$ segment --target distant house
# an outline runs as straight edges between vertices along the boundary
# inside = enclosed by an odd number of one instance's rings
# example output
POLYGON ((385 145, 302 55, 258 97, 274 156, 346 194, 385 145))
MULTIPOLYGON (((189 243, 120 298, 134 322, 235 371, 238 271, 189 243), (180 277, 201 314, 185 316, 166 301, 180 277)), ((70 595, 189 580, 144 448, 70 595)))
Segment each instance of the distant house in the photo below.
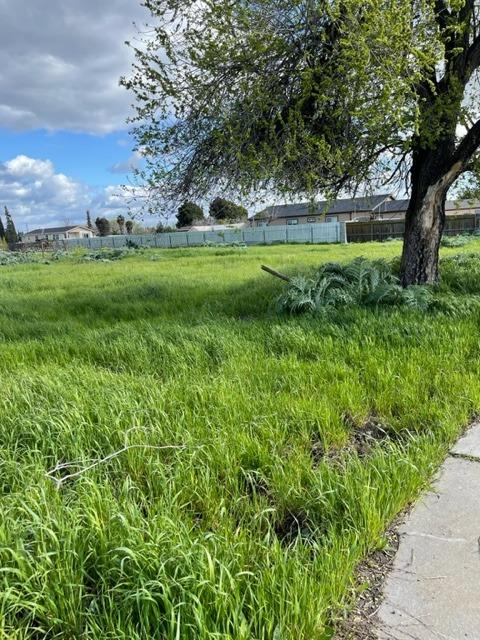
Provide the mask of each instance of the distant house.
MULTIPOLYGON (((371 220, 387 220, 404 219, 408 205, 409 200, 397 200, 390 194, 382 194, 374 196, 345 199, 340 199, 333 201, 321 201, 314 203, 285 204, 268 207, 250 218, 250 224, 256 227, 276 225, 290 225, 371 220)), ((480 213, 480 202, 456 201, 447 201, 446 206, 447 215, 466 213, 480 213)))
POLYGON ((41 228, 35 229, 24 234, 22 238, 22 243, 30 243, 44 241, 55 241, 73 239, 81 239, 94 237, 95 235, 94 231, 86 225, 71 225, 67 226, 48 228, 41 228))
MULTIPOLYGON (((408 200, 393 200, 385 203, 377 213, 375 219, 391 220, 398 219, 404 219, 405 217, 409 202, 408 200)), ((475 201, 460 200, 456 201, 446 201, 445 208, 446 215, 450 215, 473 214, 480 215, 480 201, 475 201)))

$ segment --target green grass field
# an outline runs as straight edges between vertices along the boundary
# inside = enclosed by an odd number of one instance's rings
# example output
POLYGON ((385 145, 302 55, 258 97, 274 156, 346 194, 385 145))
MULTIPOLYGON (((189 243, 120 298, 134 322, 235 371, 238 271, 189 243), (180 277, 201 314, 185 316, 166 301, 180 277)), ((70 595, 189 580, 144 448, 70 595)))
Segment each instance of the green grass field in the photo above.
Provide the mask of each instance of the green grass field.
MULTIPOLYGON (((398 308, 352 309, 321 317, 278 316, 274 305, 283 283, 259 271, 262 263, 292 274, 328 260, 349 260, 358 255, 390 258, 400 253, 400 242, 350 246, 301 246, 176 250, 143 253, 117 262, 86 262, 73 258, 49 264, 24 264, 0 267, 0 637, 9 639, 328 640, 337 619, 355 598, 355 568, 368 552, 385 544, 382 534, 393 517, 424 489, 451 442, 480 407, 480 311, 456 316, 398 308), (128 445, 128 450, 58 485, 46 473, 60 464, 54 476, 61 479, 128 445)), ((480 240, 467 247, 480 252, 480 240)))

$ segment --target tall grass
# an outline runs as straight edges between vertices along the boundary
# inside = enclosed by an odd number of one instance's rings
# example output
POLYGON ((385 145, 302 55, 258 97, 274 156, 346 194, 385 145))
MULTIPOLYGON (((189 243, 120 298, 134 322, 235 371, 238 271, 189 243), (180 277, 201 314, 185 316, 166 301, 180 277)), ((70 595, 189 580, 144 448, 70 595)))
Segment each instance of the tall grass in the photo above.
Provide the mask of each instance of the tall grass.
MULTIPOLYGON (((459 431, 480 407, 478 344, 480 312, 475 310, 456 318, 435 311, 427 314, 407 308, 342 309, 325 317, 278 317, 274 306, 283 285, 258 271, 263 262, 293 275, 327 261, 346 261, 363 254, 376 259, 398 255, 399 243, 343 247, 262 247, 244 251, 207 249, 149 252, 112 263, 63 260, 49 264, 22 264, 0 267, 0 637, 25 640, 45 638, 90 639, 327 640, 337 618, 353 597, 355 567, 368 551, 383 544, 382 533, 393 516, 419 494, 459 431), (61 463, 77 464, 57 471, 58 478, 122 449, 126 443, 135 447, 58 486, 46 473, 61 463), (372 421, 382 436, 363 446, 372 421)), ((467 251, 478 251, 480 243, 474 240, 467 251)))

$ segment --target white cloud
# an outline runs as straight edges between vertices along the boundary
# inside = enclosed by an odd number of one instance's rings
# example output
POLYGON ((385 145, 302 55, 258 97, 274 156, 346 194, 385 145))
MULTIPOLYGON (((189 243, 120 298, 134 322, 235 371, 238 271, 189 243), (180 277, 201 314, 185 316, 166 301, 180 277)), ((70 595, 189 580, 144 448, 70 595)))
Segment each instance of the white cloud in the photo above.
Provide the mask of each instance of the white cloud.
POLYGON ((136 151, 130 156, 130 158, 123 162, 119 162, 110 167, 109 171, 114 174, 127 174, 132 172, 140 168, 142 163, 142 156, 140 152, 136 151))
POLYGON ((97 190, 84 183, 73 179, 61 173, 57 173, 51 161, 21 155, 0 164, 0 205, 9 207, 19 232, 38 227, 46 227, 69 223, 84 222, 86 209, 90 210, 93 219, 98 216, 114 217, 120 213, 126 215, 131 199, 123 191, 120 185, 110 185, 102 189, 97 190))
POLYGON ((100 2, 96 0, 49 0, 45 2, 35 2, 31 0, 0 0, 0 48, 2 63, 0 67, 0 126, 16 130, 43 128, 50 130, 61 129, 99 134, 107 133, 124 127, 132 97, 118 84, 120 76, 129 74, 132 56, 124 41, 135 36, 134 20, 140 25, 147 19, 147 13, 140 5, 140 0, 111 0, 100 2))

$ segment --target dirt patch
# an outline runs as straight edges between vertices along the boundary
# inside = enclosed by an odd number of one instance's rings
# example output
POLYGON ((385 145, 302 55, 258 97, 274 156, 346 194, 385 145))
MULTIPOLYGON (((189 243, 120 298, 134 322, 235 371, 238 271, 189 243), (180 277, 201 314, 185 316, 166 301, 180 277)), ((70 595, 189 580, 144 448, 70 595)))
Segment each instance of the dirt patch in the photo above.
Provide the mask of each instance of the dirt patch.
POLYGON ((310 519, 306 513, 300 510, 299 512, 287 511, 281 519, 275 523, 274 528, 275 533, 281 544, 287 547, 299 540, 304 544, 311 544, 314 540, 315 536, 318 532, 316 527, 314 527, 310 519))
POLYGON ((397 517, 385 534, 387 543, 384 549, 375 551, 362 562, 357 571, 356 578, 356 584, 353 596, 356 600, 354 607, 347 614, 345 618, 335 621, 336 633, 332 640, 379 640, 376 631, 376 615, 383 600, 383 590, 385 581, 392 568, 399 544, 399 538, 398 529, 408 513, 404 512, 401 516, 397 517))
POLYGON ((361 426, 356 425, 352 428, 352 432, 349 443, 350 448, 354 450, 360 457, 365 457, 369 455, 375 445, 389 440, 393 440, 396 435, 389 426, 384 424, 376 415, 371 414, 361 426))
POLYGON ((241 493, 242 492, 252 498, 256 496, 263 496, 271 499, 271 493, 266 479, 258 470, 246 470, 242 469, 239 474, 238 480, 241 493))
POLYGON ((316 467, 323 461, 328 461, 334 463, 340 463, 345 455, 353 453, 357 454, 359 458, 364 458, 371 454, 375 446, 401 440, 405 434, 400 434, 394 431, 390 426, 386 424, 375 414, 370 414, 366 420, 359 424, 358 420, 351 414, 347 413, 342 416, 343 422, 350 432, 348 440, 344 446, 326 449, 319 433, 314 433, 311 438, 310 451, 313 466, 316 467))

